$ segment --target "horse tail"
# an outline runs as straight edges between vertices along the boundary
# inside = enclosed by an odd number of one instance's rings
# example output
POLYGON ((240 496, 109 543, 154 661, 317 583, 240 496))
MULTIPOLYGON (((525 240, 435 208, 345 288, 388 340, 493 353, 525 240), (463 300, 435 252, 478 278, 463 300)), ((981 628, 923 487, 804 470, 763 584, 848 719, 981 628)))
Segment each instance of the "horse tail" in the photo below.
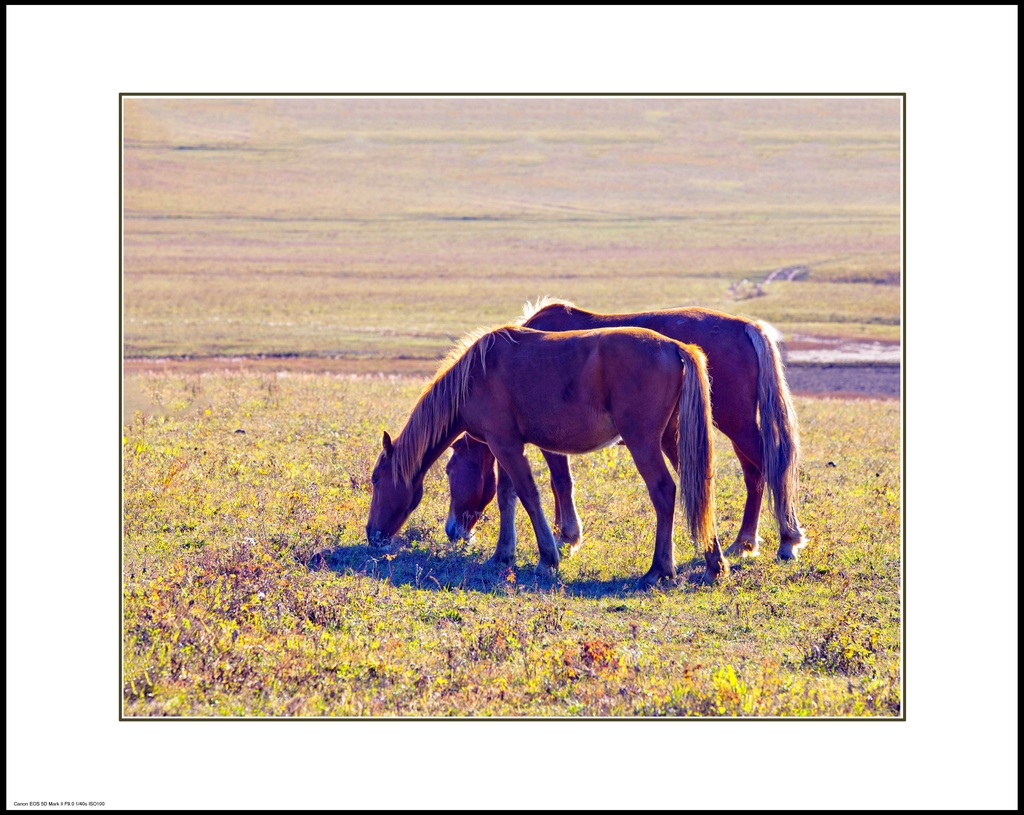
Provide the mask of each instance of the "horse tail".
POLYGON ((679 502, 683 505, 698 555, 703 556, 713 549, 716 539, 714 522, 715 508, 713 484, 714 466, 710 385, 705 354, 697 346, 679 343, 679 350, 683 368, 682 385, 679 404, 679 438, 678 442, 680 495, 679 502))
POLYGON ((798 529, 795 504, 798 492, 798 470, 800 450, 798 421, 776 339, 777 331, 765 322, 747 323, 746 331, 755 349, 759 362, 758 385, 758 406, 764 478, 768 489, 773 498, 776 517, 780 525, 780 535, 784 530, 783 525, 787 523, 790 529, 798 529))

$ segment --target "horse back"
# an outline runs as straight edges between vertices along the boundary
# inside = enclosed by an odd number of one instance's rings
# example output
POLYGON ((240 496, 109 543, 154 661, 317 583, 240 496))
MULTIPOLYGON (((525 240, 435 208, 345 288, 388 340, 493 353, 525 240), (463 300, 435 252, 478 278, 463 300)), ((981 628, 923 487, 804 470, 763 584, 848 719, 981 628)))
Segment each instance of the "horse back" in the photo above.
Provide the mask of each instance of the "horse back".
POLYGON ((652 331, 635 327, 618 327, 606 329, 560 332, 544 332, 523 328, 509 331, 514 342, 494 344, 487 352, 486 371, 472 386, 473 398, 467 400, 464 411, 467 428, 476 438, 488 439, 491 434, 512 435, 549 450, 570 454, 594 450, 618 438, 617 419, 628 409, 650 417, 663 428, 674 408, 679 393, 681 368, 679 344, 652 331))
POLYGON ((757 354, 746 332, 753 320, 699 307, 617 314, 601 314, 558 303, 541 309, 525 322, 524 326, 538 330, 562 332, 626 326, 644 328, 678 341, 700 347, 707 358, 708 373, 713 383, 712 394, 713 409, 720 426, 747 424, 756 413, 757 381, 759 366, 757 354))
POLYGON ((717 311, 696 307, 618 314, 600 314, 560 303, 544 307, 523 323, 524 327, 547 332, 562 332, 617 327, 636 327, 648 329, 681 342, 700 346, 709 358, 714 354, 723 358, 723 365, 737 362, 737 353, 756 363, 756 355, 745 332, 751 320, 717 311))

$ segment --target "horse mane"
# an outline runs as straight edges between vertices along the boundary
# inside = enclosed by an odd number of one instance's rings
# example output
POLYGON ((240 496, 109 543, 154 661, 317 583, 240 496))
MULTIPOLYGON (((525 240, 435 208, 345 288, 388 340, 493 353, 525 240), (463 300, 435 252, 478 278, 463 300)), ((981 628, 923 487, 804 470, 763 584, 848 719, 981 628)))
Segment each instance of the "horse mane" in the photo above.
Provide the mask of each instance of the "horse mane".
POLYGON ((527 321, 540 311, 549 306, 558 305, 562 305, 567 311, 571 311, 576 307, 572 302, 548 296, 545 296, 532 303, 528 300, 524 303, 523 314, 514 321, 513 325, 521 326, 527 321))
POLYGON ((516 342, 513 334, 519 327, 511 324, 497 329, 477 329, 464 336, 443 358, 433 378, 424 388, 394 448, 393 473, 395 479, 409 485, 427 453, 441 441, 456 417, 469 388, 474 361, 478 358, 482 371, 486 376, 486 354, 499 336, 512 343, 516 342))

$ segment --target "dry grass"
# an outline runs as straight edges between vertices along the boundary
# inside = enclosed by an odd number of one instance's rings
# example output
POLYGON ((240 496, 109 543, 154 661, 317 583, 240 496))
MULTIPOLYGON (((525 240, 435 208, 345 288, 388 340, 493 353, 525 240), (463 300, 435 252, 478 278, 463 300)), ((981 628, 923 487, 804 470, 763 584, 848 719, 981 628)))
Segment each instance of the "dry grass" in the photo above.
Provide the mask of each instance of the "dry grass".
POLYGON ((127 356, 293 353, 381 359, 435 359, 464 331, 507 321, 524 301, 548 294, 607 311, 698 305, 770 319, 786 332, 810 326, 824 334, 897 338, 899 317, 899 140, 897 100, 307 100, 127 100, 125 104, 124 340, 127 356), (800 264, 811 272, 800 282, 767 284, 764 298, 737 302, 728 288, 743 279, 763 280, 773 269, 800 264))

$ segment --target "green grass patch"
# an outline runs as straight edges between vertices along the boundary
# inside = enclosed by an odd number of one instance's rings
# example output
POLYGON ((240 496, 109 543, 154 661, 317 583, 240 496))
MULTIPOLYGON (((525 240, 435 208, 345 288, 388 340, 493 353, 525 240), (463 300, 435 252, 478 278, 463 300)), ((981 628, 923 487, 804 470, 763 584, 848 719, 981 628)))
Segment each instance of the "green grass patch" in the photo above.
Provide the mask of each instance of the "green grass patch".
MULTIPOLYGON (((626 449, 614 448, 573 460, 585 545, 562 565, 558 582, 542 584, 532 574, 537 555, 532 529, 520 511, 516 567, 498 571, 483 567, 498 532, 495 508, 480 524, 474 542, 451 544, 443 534, 448 492, 440 465, 428 474, 423 502, 392 549, 368 548, 364 532, 370 500, 369 473, 385 427, 394 434, 403 424, 422 383, 404 378, 208 374, 200 376, 140 375, 127 378, 133 401, 123 432, 123 710, 131 716, 897 716, 901 704, 899 404, 891 402, 798 399, 805 451, 800 514, 812 542, 798 563, 775 563, 777 535, 766 515, 762 518, 763 557, 739 563, 730 577, 712 588, 695 581, 702 568, 677 523, 678 581, 645 594, 634 588, 653 556, 654 513, 626 449)), ((740 469, 724 437, 717 437, 719 531, 728 542, 738 529, 744 496, 740 469)), ((553 511, 543 462, 530 453, 550 518, 553 511)))

